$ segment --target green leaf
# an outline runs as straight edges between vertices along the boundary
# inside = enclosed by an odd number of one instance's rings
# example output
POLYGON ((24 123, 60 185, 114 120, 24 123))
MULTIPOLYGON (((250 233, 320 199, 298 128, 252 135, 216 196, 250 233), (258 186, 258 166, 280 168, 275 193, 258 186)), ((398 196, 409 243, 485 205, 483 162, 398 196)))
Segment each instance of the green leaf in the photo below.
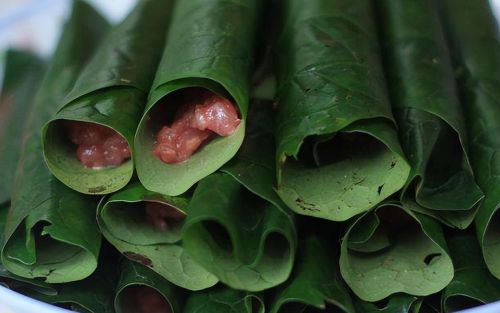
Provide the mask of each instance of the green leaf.
POLYGON ((44 294, 28 290, 21 292, 30 297, 59 306, 67 307, 74 311, 80 312, 101 313, 114 313, 113 304, 117 279, 117 273, 115 267, 117 261, 113 254, 103 250, 99 263, 99 268, 89 277, 80 281, 62 284, 52 284, 51 286, 57 290, 57 294, 44 294))
POLYGON ((182 291, 148 268, 133 262, 126 261, 124 260, 121 265, 121 272, 115 299, 115 309, 117 313, 136 313, 140 312, 145 313, 149 312, 143 309, 147 308, 155 312, 165 312, 172 313, 181 312, 180 306, 183 301, 183 296, 182 291), (154 307, 148 306, 148 300, 150 305, 154 303, 154 307))
POLYGON ((442 305, 445 312, 454 312, 465 309, 500 300, 500 282, 490 274, 482 257, 480 248, 477 239, 470 230, 465 232, 454 232, 446 236, 451 255, 455 268, 455 274, 453 279, 445 289, 442 296, 442 305))
POLYGON ((402 294, 396 294, 389 297, 386 304, 382 306, 378 306, 374 303, 366 302, 359 300, 355 302, 357 310, 364 313, 416 313, 420 312, 420 308, 422 301, 418 297, 402 294))
POLYGON ((33 104, 33 92, 37 87, 44 69, 44 65, 42 61, 30 53, 17 50, 8 50, 6 54, 5 68, 3 85, 1 89, 0 100, 0 164, 2 164, 2 174, 0 178, 0 203, 4 203, 9 200, 11 196, 16 166, 19 158, 20 151, 23 141, 23 135, 26 125, 22 121, 26 119, 26 112, 30 111, 33 104))
POLYGON ((235 157, 221 169, 221 173, 215 173, 200 181, 188 206, 188 215, 183 231, 183 240, 187 250, 202 266, 219 278, 221 282, 233 288, 251 291, 258 291, 270 288, 282 283, 288 278, 292 269, 296 247, 296 232, 293 217, 272 189, 275 184, 272 133, 270 127, 272 123, 272 108, 269 102, 253 103, 249 116, 251 121, 243 146, 235 157))
POLYGON ((5 243, 2 250, 2 262, 7 269, 17 275, 28 278, 41 278, 50 283, 68 282, 82 279, 88 276, 95 270, 101 242, 101 237, 95 219, 96 204, 94 199, 79 194, 66 187, 51 175, 44 162, 43 157, 39 129, 50 115, 58 108, 53 106, 60 101, 72 86, 79 72, 94 50, 108 24, 96 11, 83 1, 75 1, 71 17, 67 23, 50 66, 35 97, 35 101, 31 115, 28 119, 27 142, 22 151, 16 175, 11 204, 5 227, 5 243), (87 44, 82 45, 81 40, 87 44))
MULTIPOLYGON (((5 269, 5 268, 0 261, 0 285, 4 285, 13 290, 17 291, 21 290, 32 289, 40 293, 47 294, 56 294, 57 292, 54 288, 49 285, 45 283, 40 281, 27 279, 16 275, 11 273, 5 269)), ((4 233, 5 225, 9 207, 9 205, 5 204, 0 206, 0 246, 4 246, 4 233)))
POLYGON ((293 263, 295 248, 295 235, 292 220, 277 207, 253 194, 231 176, 227 174, 220 173, 211 175, 199 182, 189 206, 189 212, 183 234, 184 245, 190 254, 206 269, 232 288, 253 291, 258 291, 273 287, 285 281, 289 276, 293 263))
POLYGON ((184 307, 183 313, 196 313, 200 312, 207 313, 264 313, 265 311, 264 301, 260 296, 243 291, 240 291, 228 288, 221 285, 215 287, 204 291, 192 293, 188 298, 184 307))
POLYGON ((344 221, 371 208, 403 187, 410 169, 404 158, 398 142, 385 84, 370 0, 351 1, 345 0, 288 0, 283 2, 284 19, 277 49, 278 74, 277 149, 276 158, 279 196, 296 213, 337 221, 344 221))
POLYGON ((320 309, 324 310, 329 305, 334 305, 337 309, 347 313, 351 313, 355 312, 353 304, 350 296, 347 287, 342 280, 337 264, 338 257, 331 251, 335 251, 325 240, 313 235, 307 235, 303 240, 296 265, 292 276, 285 285, 278 288, 273 299, 270 313, 307 312, 312 308, 320 309))
POLYGON ((435 3, 427 0, 412 0, 404 2, 390 0, 377 1, 382 29, 389 83, 395 117, 398 123, 401 142, 412 168, 402 196, 402 201, 410 200, 417 203, 427 214, 437 216, 448 224, 464 229, 472 223, 478 204, 484 195, 474 180, 467 154, 467 141, 464 118, 458 97, 452 65, 435 3), (455 214, 461 215, 460 221, 456 221, 455 214))
POLYGON ((477 234, 487 266, 495 277, 500 278, 500 236, 500 216, 497 212, 500 207, 500 141, 500 107, 497 102, 500 97, 500 80, 497 74, 500 70, 500 36, 495 18, 487 0, 480 0, 472 2, 460 0, 454 1, 442 1, 447 33, 449 34, 454 58, 456 63, 462 99, 470 141, 470 157, 476 180, 485 194, 485 198, 481 204, 475 220, 477 234))
POLYGON ((181 226, 172 228, 166 231, 157 230, 147 222, 143 201, 161 202, 186 213, 187 204, 190 199, 186 196, 171 197, 161 195, 148 191, 138 183, 133 183, 124 189, 108 197, 102 199, 98 207, 97 219, 103 236, 125 256, 148 267, 172 283, 190 290, 201 290, 215 285, 218 281, 216 277, 205 270, 185 251, 181 238, 181 226))
POLYGON ((66 120, 84 121, 103 125, 113 129, 127 140, 130 147, 133 147, 133 138, 147 100, 147 94, 151 86, 156 68, 159 63, 173 1, 157 0, 142 0, 125 20, 108 34, 103 43, 78 78, 73 89, 66 98, 62 107, 44 128, 44 153, 49 168, 53 174, 65 184, 78 192, 90 194, 106 194, 119 190, 127 184, 132 177, 134 168, 132 158, 119 166, 97 170, 84 167, 76 157, 74 145, 69 141, 61 121, 66 120))
POLYGON ((150 94, 144 115, 139 125, 135 139, 136 165, 139 179, 147 189, 160 193, 176 196, 185 192, 198 181, 217 170, 234 156, 243 142, 250 89, 250 82, 254 48, 254 43, 260 0, 179 0, 176 5, 166 47, 150 94), (219 137, 207 144, 187 160, 176 164, 165 164, 152 154, 155 132, 158 127, 151 119, 158 107, 157 103, 171 93, 189 87, 201 87, 234 100, 242 116, 242 120, 235 133, 227 137, 219 137))
POLYGON ((39 136, 32 136, 25 147, 25 156, 22 160, 25 171, 16 184, 16 188, 6 226, 6 242, 2 252, 2 262, 7 269, 17 275, 29 278, 44 278, 47 282, 56 283, 79 280, 89 276, 96 268, 101 239, 95 219, 96 200, 73 191, 61 183, 54 177, 50 173, 43 162, 40 140, 39 136))
POLYGON ((385 203, 359 217, 350 227, 343 239, 341 244, 340 267, 343 278, 356 295, 363 300, 372 302, 381 300, 393 294, 403 292, 411 295, 422 296, 432 294, 446 287, 453 277, 453 265, 448 253, 441 227, 436 221, 424 215, 410 211, 396 203, 385 203), (384 239, 382 246, 380 237, 384 239))

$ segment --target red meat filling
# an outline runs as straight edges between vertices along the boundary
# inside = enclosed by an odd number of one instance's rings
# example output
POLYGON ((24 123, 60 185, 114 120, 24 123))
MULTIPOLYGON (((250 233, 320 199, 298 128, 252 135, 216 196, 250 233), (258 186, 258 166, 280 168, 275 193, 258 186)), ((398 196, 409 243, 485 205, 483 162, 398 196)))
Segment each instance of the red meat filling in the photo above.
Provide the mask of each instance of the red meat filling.
POLYGON ((180 211, 175 208, 163 203, 147 201, 146 200, 145 205, 146 215, 148 223, 152 225, 156 230, 161 231, 167 231, 181 224, 184 220, 186 216, 183 212, 180 211))
POLYGON ((209 91, 202 90, 195 92, 194 96, 183 104, 179 109, 172 124, 168 126, 164 126, 157 134, 153 153, 165 163, 178 163, 186 160, 199 149, 201 145, 212 139, 215 135, 224 136, 229 136, 233 134, 240 122, 237 110, 235 106, 232 102, 209 91))
POLYGON ((65 125, 69 138, 74 144, 78 145, 76 154, 81 163, 86 167, 97 169, 112 166, 118 166, 131 157, 130 149, 126 140, 119 134, 110 128, 100 125, 92 123, 76 121, 65 121, 65 125))
POLYGON ((124 296, 125 297, 123 305, 124 309, 124 312, 145 313, 171 313, 171 306, 167 301, 159 292, 152 288, 144 286, 131 286, 133 287, 128 287, 127 292, 124 296))

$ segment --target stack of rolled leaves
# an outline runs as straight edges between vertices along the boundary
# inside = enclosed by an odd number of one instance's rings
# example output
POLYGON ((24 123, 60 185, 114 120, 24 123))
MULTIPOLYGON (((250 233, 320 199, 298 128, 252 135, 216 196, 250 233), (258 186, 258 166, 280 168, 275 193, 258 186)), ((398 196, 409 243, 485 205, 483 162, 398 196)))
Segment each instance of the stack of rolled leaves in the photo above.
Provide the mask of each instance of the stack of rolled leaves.
MULTIPOLYGON (((76 1, 53 58, 35 95, 31 111, 23 116, 24 120, 15 122, 27 124, 19 159, 12 191, 9 209, 4 229, 5 242, 2 246, 1 257, 2 263, 10 272, 23 277, 42 280, 51 283, 59 283, 80 280, 91 274, 97 267, 101 238, 94 216, 96 200, 71 190, 50 174, 44 162, 40 134, 40 129, 45 121, 57 110, 58 103, 71 88, 77 76, 97 46, 108 26, 107 22, 92 8, 84 2, 76 1)), ((9 166, 17 167, 15 163, 9 166)))
POLYGON ((0 99, 0 286, 71 311, 98 313, 316 313, 320 312, 371 313, 454 312, 500 300, 500 27, 487 0, 139 0, 123 21, 111 26, 87 1, 75 0, 52 59, 45 61, 27 51, 9 50, 5 55, 5 72, 0 99))

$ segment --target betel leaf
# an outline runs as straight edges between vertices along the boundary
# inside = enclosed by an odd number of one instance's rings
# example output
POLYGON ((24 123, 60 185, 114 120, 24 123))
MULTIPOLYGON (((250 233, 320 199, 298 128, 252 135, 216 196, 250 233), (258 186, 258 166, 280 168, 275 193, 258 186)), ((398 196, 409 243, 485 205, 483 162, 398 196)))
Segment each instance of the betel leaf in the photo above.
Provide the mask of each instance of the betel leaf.
POLYGON ((5 243, 2 249, 2 262, 7 269, 17 275, 28 278, 39 278, 52 283, 72 281, 82 279, 90 275, 96 268, 101 239, 95 219, 96 202, 91 198, 74 192, 52 176, 44 163, 39 130, 43 124, 57 109, 57 105, 72 86, 79 72, 94 50, 108 26, 107 22, 92 8, 83 1, 75 1, 70 18, 66 24, 62 36, 47 72, 35 97, 33 108, 27 122, 27 142, 22 151, 16 174, 11 204, 5 227, 5 243))
POLYGON ((124 189, 110 196, 103 198, 98 207, 97 219, 103 236, 125 256, 150 268, 169 281, 174 284, 190 290, 201 290, 215 285, 218 281, 216 277, 205 270, 186 252, 181 241, 181 231, 182 225, 176 225, 165 230, 159 230, 153 227, 147 220, 144 201, 163 203, 169 205, 171 209, 187 213, 187 206, 189 198, 185 196, 169 197, 148 191, 138 183, 132 183, 124 189))
POLYGON ((144 115, 139 125, 135 139, 136 163, 137 173, 140 180, 147 189, 169 195, 178 195, 183 193, 201 179, 215 171, 234 156, 243 142, 250 91, 250 82, 256 29, 258 24, 260 0, 178 0, 174 9, 173 18, 162 60, 159 66, 144 115), (234 133, 227 137, 219 137, 209 142, 184 162, 173 164, 165 164, 152 153, 155 136, 158 126, 151 117, 157 115, 156 110, 161 109, 160 100, 177 91, 190 87, 201 87, 233 100, 239 109, 241 116, 241 122, 234 133))
POLYGON ((16 165, 18 160, 23 139, 22 135, 26 124, 22 122, 27 116, 26 112, 29 112, 33 103, 33 92, 37 87, 44 69, 44 65, 42 61, 32 54, 18 50, 10 50, 6 51, 4 78, 3 85, 1 89, 0 100, 0 164, 2 164, 2 174, 0 177, 0 203, 5 203, 10 199, 12 191, 12 186, 14 179, 16 165))
POLYGON ((278 89, 277 98, 277 149, 276 154, 278 185, 278 192, 285 203, 297 213, 338 221, 346 220, 369 209, 403 187, 409 172, 409 167, 404 158, 398 141, 385 84, 370 0, 351 1, 347 0, 283 0, 283 15, 282 30, 277 46, 278 89))
POLYGON ((274 173, 272 128, 272 106, 266 103, 253 103, 250 111, 248 129, 243 145, 237 155, 221 169, 221 173, 215 173, 200 181, 188 206, 188 215, 183 231, 183 241, 187 250, 201 265, 231 288, 258 291, 273 287, 285 281, 292 271, 296 247, 296 232, 293 217, 274 192, 275 178, 274 173))
MULTIPOLYGON (((32 280, 21 277, 11 273, 4 268, 0 261, 0 285, 4 285, 13 290, 17 291, 21 290, 32 289, 40 293, 45 294, 56 294, 57 292, 53 287, 48 284, 41 281, 36 280, 32 280)), ((2 247, 4 243, 4 232, 6 220, 8 212, 9 206, 8 204, 0 204, 0 247, 2 247)))
POLYGON ((89 277, 80 281, 61 284, 50 284, 58 292, 55 294, 44 294, 30 290, 22 290, 20 292, 32 298, 59 306, 71 309, 73 311, 89 313, 114 313, 113 304, 117 279, 117 273, 115 265, 117 261, 113 251, 102 251, 98 269, 89 277))
POLYGON ((197 313, 201 312, 206 313, 265 313, 265 307, 263 299, 258 295, 227 288, 222 285, 215 286, 216 287, 199 292, 192 293, 187 299, 186 303, 184 306, 183 313, 197 313))
POLYGON ((326 240, 315 235, 309 235, 303 239, 298 254, 298 259, 291 277, 286 284, 278 288, 274 296, 270 310, 271 313, 310 312, 317 312, 313 309, 323 310, 329 305, 335 306, 340 311, 347 313, 354 313, 355 310, 348 290, 340 275, 337 263, 338 258, 331 247, 326 240))
POLYGON ((442 296, 442 306, 445 312, 454 312, 492 302, 500 300, 500 282, 490 274, 482 257, 477 238, 472 231, 461 232, 450 232, 446 237, 451 256, 454 263, 455 271, 454 278, 444 290, 442 296))
POLYGON ((403 2, 395 0, 377 1, 382 29, 382 38, 385 45, 385 56, 394 114, 398 124, 401 143, 412 168, 402 196, 402 201, 410 200, 444 220, 458 228, 464 229, 472 223, 478 204, 484 195, 475 182, 467 154, 467 141, 464 118, 458 97, 453 70, 446 42, 435 2, 430 0, 412 0, 403 2), (453 215, 459 213, 462 217, 462 223, 456 223, 453 215))
POLYGON ((406 293, 411 295, 422 296, 437 292, 445 287, 453 277, 453 264, 448 254, 445 240, 439 223, 427 216, 408 210, 396 203, 385 203, 360 216, 348 229, 341 243, 340 267, 343 278, 356 295, 364 301, 378 301, 396 293, 406 293))
POLYGON ((183 300, 183 293, 181 289, 170 283, 150 269, 137 263, 123 260, 120 269, 120 278, 117 289, 115 300, 115 309, 117 313, 146 313, 150 312, 167 313, 180 313, 183 300))
POLYGON ((273 287, 285 281, 290 274, 293 264, 295 249, 295 235, 292 220, 277 207, 254 194, 227 173, 217 173, 209 176, 199 182, 189 206, 189 212, 183 232, 183 241, 188 252, 205 268, 216 276, 224 283, 232 288, 253 291, 258 291, 273 287))
POLYGON ((443 12, 447 32, 451 43, 453 56, 456 63, 459 82, 469 138, 471 163, 478 183, 485 194, 485 198, 481 204, 475 219, 476 230, 486 264, 495 277, 500 278, 500 216, 497 212, 500 207, 500 155, 500 108, 499 104, 500 94, 500 79, 498 75, 500 68, 500 36, 497 24, 488 2, 484 0, 480 0, 472 2, 460 0, 454 1, 442 0, 443 12))
POLYGON ((94 271, 97 265, 97 258, 101 242, 101 238, 95 218, 96 201, 88 196, 81 195, 68 188, 51 175, 43 162, 41 145, 39 136, 33 136, 27 142, 22 160, 24 172, 16 180, 16 190, 14 194, 5 229, 6 241, 2 251, 2 262, 7 269, 17 275, 29 278, 44 278, 46 282, 57 283, 78 280, 86 277, 94 271))
POLYGON ((121 189, 131 180, 134 171, 133 158, 118 166, 98 170, 84 167, 76 157, 76 148, 68 139, 64 130, 63 120, 91 122, 109 127, 121 135, 127 140, 129 147, 133 147, 133 138, 147 100, 147 95, 151 86, 164 43, 172 4, 171 0, 141 0, 121 24, 115 27, 107 36, 76 82, 73 89, 66 98, 62 107, 44 128, 43 137, 45 158, 52 173, 65 184, 78 192, 90 194, 106 194, 121 189))
POLYGON ((362 301, 358 299, 355 303, 358 312, 369 313, 419 313, 421 308, 422 300, 417 297, 409 295, 401 294, 396 294, 389 297, 384 305, 362 301))

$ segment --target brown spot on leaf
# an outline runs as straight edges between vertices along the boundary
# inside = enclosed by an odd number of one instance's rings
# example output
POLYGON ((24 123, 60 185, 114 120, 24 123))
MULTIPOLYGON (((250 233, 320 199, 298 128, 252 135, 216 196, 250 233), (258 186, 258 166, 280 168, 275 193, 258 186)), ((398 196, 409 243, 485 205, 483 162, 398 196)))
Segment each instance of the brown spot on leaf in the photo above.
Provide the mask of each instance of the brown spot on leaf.
POLYGON ((147 257, 143 255, 132 252, 124 252, 123 254, 128 258, 133 261, 139 262, 145 266, 149 267, 153 267, 152 261, 147 257))
POLYGON ((384 184, 383 184, 379 186, 378 187, 377 191, 378 195, 380 195, 382 190, 384 186, 384 184))
POLYGON ((424 258, 424 262, 427 266, 428 265, 435 259, 441 256, 441 253, 433 253, 428 255, 424 258))
POLYGON ((321 210, 314 205, 315 204, 305 202, 305 200, 299 197, 300 198, 295 199, 296 204, 302 208, 304 210, 319 212, 321 210))
POLYGON ((93 194, 99 193, 105 191, 106 189, 106 187, 104 186, 97 186, 99 187, 88 188, 88 193, 93 194))

